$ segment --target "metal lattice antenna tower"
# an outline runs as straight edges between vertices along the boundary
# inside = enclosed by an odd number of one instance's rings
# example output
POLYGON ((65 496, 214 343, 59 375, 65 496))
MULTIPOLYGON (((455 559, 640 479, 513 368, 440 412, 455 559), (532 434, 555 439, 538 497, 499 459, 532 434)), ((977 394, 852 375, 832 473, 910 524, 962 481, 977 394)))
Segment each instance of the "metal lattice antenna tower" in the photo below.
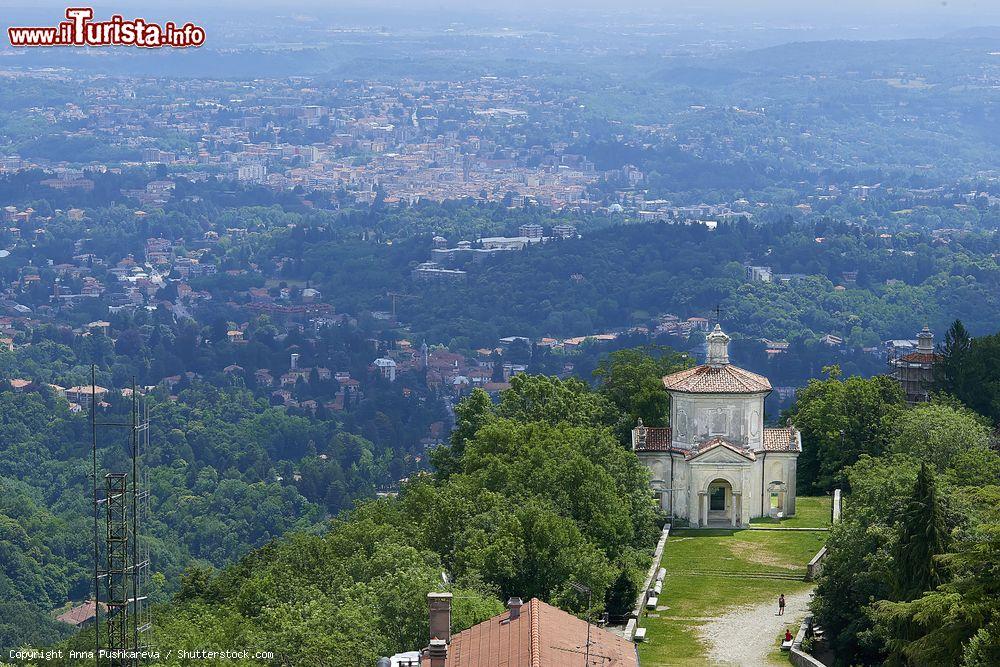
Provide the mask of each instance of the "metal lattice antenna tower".
POLYGON ((106 595, 105 602, 107 607, 106 626, 107 649, 109 653, 108 665, 127 666, 134 664, 123 654, 130 649, 129 627, 130 615, 129 549, 128 502, 128 475, 124 473, 106 473, 105 478, 106 535, 105 569, 104 574, 106 595))
POLYGON ((133 378, 131 388, 130 416, 127 422, 97 422, 96 367, 92 366, 91 403, 92 449, 94 488, 94 567, 95 601, 98 615, 95 630, 95 661, 98 666, 131 667, 140 664, 136 653, 148 646, 145 636, 151 625, 144 592, 149 586, 149 544, 142 537, 141 529, 148 516, 148 477, 140 465, 149 445, 148 403, 141 401, 133 378), (121 427, 129 429, 128 451, 132 472, 109 472, 105 473, 104 498, 99 498, 97 480, 98 471, 97 456, 98 427, 121 427), (98 537, 99 507, 105 505, 104 520, 103 565, 101 569, 101 542, 98 537), (102 646, 100 617, 102 580, 106 613, 102 646))
POLYGON ((97 433, 96 410, 96 365, 91 366, 91 392, 90 411, 92 438, 92 482, 93 538, 93 575, 95 611, 95 664, 99 665, 100 661, 101 631, 100 614, 101 616, 99 563, 100 558, 99 523, 98 469, 97 458, 97 433))

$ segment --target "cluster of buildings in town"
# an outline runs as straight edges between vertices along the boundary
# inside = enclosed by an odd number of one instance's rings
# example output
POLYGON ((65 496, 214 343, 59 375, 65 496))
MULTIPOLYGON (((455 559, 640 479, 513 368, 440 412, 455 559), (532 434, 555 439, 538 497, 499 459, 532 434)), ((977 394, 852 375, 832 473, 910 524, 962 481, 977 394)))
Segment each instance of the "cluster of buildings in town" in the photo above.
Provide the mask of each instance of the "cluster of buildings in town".
MULTIPOLYGON (((926 188, 882 184, 794 185, 784 201, 757 201, 750 194, 732 201, 696 204, 654 197, 649 175, 633 165, 601 170, 585 153, 583 138, 568 120, 576 115, 580 100, 565 98, 527 78, 484 77, 465 81, 344 82, 322 89, 307 79, 260 79, 252 88, 228 81, 108 79, 75 102, 22 110, 27 120, 40 120, 65 139, 96 139, 115 150, 112 160, 0 156, 0 173, 45 168, 42 186, 64 194, 93 192, 100 173, 144 166, 153 173, 122 192, 136 221, 178 197, 179 183, 217 178, 296 193, 304 200, 312 190, 332 193, 331 205, 407 206, 425 200, 472 199, 621 215, 621 221, 703 225, 710 230, 725 222, 756 219, 776 205, 807 216, 837 207, 889 200, 896 209, 934 207, 956 211, 1000 205, 988 182, 926 188)), ((0 290, 0 348, 13 349, 39 323, 59 322, 59 314, 94 302, 106 305, 111 315, 123 309, 169 310, 177 319, 187 317, 201 301, 237 306, 243 313, 226 334, 230 345, 253 342, 252 319, 263 314, 287 330, 313 331, 357 320, 340 312, 313 286, 252 287, 224 293, 197 288, 197 279, 214 275, 260 273, 256 265, 226 270, 217 263, 223 247, 248 232, 245 228, 218 228, 188 239, 152 236, 126 256, 102 256, 80 238, 70 261, 26 266, 0 290)), ((375 340, 367 377, 321 362, 300 369, 294 361, 258 367, 227 366, 219 371, 246 379, 278 404, 306 409, 348 409, 366 382, 379 376, 407 391, 433 390, 457 396, 477 386, 494 392, 527 367, 503 355, 507 338, 469 356, 436 345, 427 349, 375 340), (321 398, 301 387, 317 382, 330 390, 321 398)), ((579 234, 574 224, 522 225, 512 237, 435 237, 427 258, 410 270, 415 293, 423 283, 464 283, 482 260, 579 234)), ((6 206, 1 212, 8 249, 43 240, 50 220, 29 207, 6 206)), ((892 359, 893 371, 915 401, 922 390, 908 377, 925 375, 929 352, 886 345, 867 348, 892 359)), ((710 318, 662 314, 643 332, 688 339, 695 331, 709 332, 710 318)), ((582 337, 528 339, 529 344, 568 352, 588 340, 612 340, 617 332, 595 332, 582 337)), ((747 281, 784 282, 804 277, 772 265, 747 265, 747 281)), ((670 127, 623 127, 623 141, 670 135, 670 127)), ((961 237, 963 229, 942 227, 933 230, 935 241, 946 245, 961 237)), ((116 334, 98 321, 75 329, 76 335, 116 334)), ((86 221, 89 211, 75 206, 55 213, 72 222, 86 221)), ((788 352, 787 341, 763 340, 769 359, 788 352)), ((834 289, 844 290, 858 280, 857 271, 844 271, 834 289)), ((833 348, 844 347, 844 338, 829 332, 820 341, 833 348)), ((679 149, 697 154, 706 148, 688 140, 679 149)), ((774 387, 783 399, 793 395, 791 387, 774 387)), ((394 319, 394 313, 372 312, 374 319, 394 319)), ((161 380, 171 386, 184 378, 170 375, 161 380)), ((274 257, 277 270, 292 258, 274 257)), ((892 245, 892 231, 882 234, 888 247, 892 245)))
MULTIPOLYGON (((378 198, 388 204, 473 198, 507 202, 514 207, 531 201, 546 206, 599 206, 587 199, 586 188, 603 176, 589 159, 570 150, 572 138, 556 128, 573 103, 521 79, 482 78, 463 82, 404 81, 392 85, 369 82, 345 82, 333 90, 310 86, 307 81, 257 80, 252 89, 226 82, 199 80, 162 82, 129 80, 105 81, 76 103, 31 108, 24 113, 63 130, 66 139, 96 137, 126 156, 124 163, 158 165, 193 178, 219 176, 279 189, 303 188, 341 192, 349 203, 372 203, 378 198)), ((56 168, 52 188, 92 190, 94 183, 82 166, 5 154, 0 165, 6 172, 38 166, 56 168)), ((129 193, 147 205, 170 195, 168 189, 154 187, 129 193)), ((90 168, 117 168, 110 161, 90 168)))
MULTIPOLYGON (((53 71, 47 78, 83 87, 78 100, 22 109, 25 122, 39 122, 66 141, 93 141, 108 149, 104 160, 99 149, 80 162, 71 155, 0 155, 0 173, 41 167, 51 172, 43 184, 58 191, 93 191, 95 173, 142 165, 160 168, 164 175, 123 194, 150 208, 171 199, 176 177, 198 180, 218 177, 279 190, 328 191, 340 205, 409 205, 421 201, 470 199, 500 202, 512 207, 534 204, 551 208, 628 214, 633 220, 715 224, 749 218, 778 202, 741 198, 726 203, 678 203, 649 195, 648 174, 633 164, 601 169, 582 147, 585 141, 579 120, 580 101, 532 78, 487 76, 461 81, 345 81, 322 87, 308 78, 256 79, 252 88, 234 82, 203 79, 168 80, 103 79, 90 85, 53 71)), ((889 197, 899 205, 1000 206, 998 193, 947 187, 924 188, 853 182, 814 188, 801 184, 790 189, 793 198, 779 202, 802 213, 820 212, 836 205, 889 197)), ((676 128, 636 124, 623 129, 622 140, 638 148, 669 140, 681 151, 700 157, 708 147, 676 135, 676 128)), ((723 143, 716 148, 720 160, 735 149, 723 143)))
MULTIPOLYGON (((17 393, 21 393, 38 389, 43 385, 54 395, 63 398, 68 401, 70 411, 76 413, 88 411, 93 403, 100 409, 111 407, 107 400, 109 389, 97 385, 82 385, 70 387, 66 387, 53 383, 39 383, 32 379, 20 378, 10 378, 8 382, 12 390, 17 393)), ((121 396, 130 396, 131 389, 121 389, 121 396)))
MULTIPOLYGON (((113 313, 124 307, 154 306, 158 302, 157 295, 170 281, 176 283, 178 303, 213 298, 208 292, 193 290, 187 282, 193 278, 216 275, 217 264, 204 258, 219 241, 219 234, 210 231, 195 240, 155 238, 146 238, 143 257, 129 254, 114 262, 85 248, 87 239, 77 239, 72 261, 59 263, 50 260, 47 264, 22 267, 19 277, 8 284, 0 296, 0 306, 10 314, 53 315, 62 308, 71 308, 88 299, 101 299, 113 313)), ((8 229, 17 242, 24 234, 23 228, 15 226, 8 229)), ((36 235, 45 234, 44 222, 39 220, 36 235)), ((137 218, 145 217, 142 210, 132 213, 137 218)))
MULTIPOLYGON (((315 412, 319 407, 340 412, 363 398, 363 382, 379 377, 389 383, 401 382, 403 393, 430 391, 457 398, 478 387, 494 395, 508 386, 511 377, 528 370, 527 360, 514 361, 504 354, 516 343, 567 353, 588 342, 611 342, 624 333, 672 336, 686 341, 696 332, 708 333, 712 322, 711 318, 662 313, 648 326, 566 338, 509 336, 499 339, 494 347, 477 350, 471 355, 450 351, 446 346, 372 340, 373 348, 383 353, 373 358, 366 377, 353 377, 349 371, 317 365, 301 366, 298 352, 289 353, 287 368, 228 366, 220 371, 227 376, 238 376, 269 395, 273 403, 315 412), (323 390, 298 391, 305 386, 321 382, 323 390)), ((27 268, 4 291, 0 305, 7 313, 0 317, 0 346, 13 351, 16 339, 26 340, 32 327, 85 299, 103 299, 111 313, 126 308, 169 309, 176 316, 188 316, 187 308, 199 300, 212 300, 212 294, 190 288, 189 279, 216 274, 216 264, 205 260, 221 237, 215 232, 208 232, 195 242, 152 237, 145 240, 143 258, 128 255, 112 265, 93 253, 78 252, 71 263, 27 268), (25 296, 42 294, 42 302, 29 307, 20 302, 25 296), (166 296, 162 292, 168 285, 177 290, 166 296)), ((245 345, 252 341, 251 318, 263 314, 289 331, 314 332, 331 325, 358 324, 354 317, 337 313, 316 288, 252 287, 229 296, 228 304, 242 307, 248 319, 232 325, 225 338, 230 345, 245 345)), ((477 257, 512 251, 533 244, 577 235, 571 224, 554 227, 547 236, 541 225, 522 225, 516 237, 482 238, 451 247, 443 237, 434 238, 433 261, 416 266, 413 279, 428 280, 420 274, 433 270, 465 274, 465 270, 444 267, 474 265, 477 257)), ((888 341, 871 352, 888 357, 892 373, 905 387, 908 401, 925 400, 935 355, 930 332, 925 329, 916 339, 888 341)), ((88 408, 91 396, 82 387, 49 387, 68 399, 73 410, 88 408)), ((76 328, 77 335, 114 335, 109 322, 97 320, 76 328)), ((778 280, 768 266, 747 266, 747 280, 778 280)), ((788 341, 762 340, 769 360, 788 352, 788 341)), ((31 379, 15 378, 11 384, 16 391, 34 386, 31 379)), ((794 387, 774 387, 782 401, 794 397, 794 387)), ((843 340, 830 333, 821 341, 832 347, 843 346, 843 340)), ((184 379, 181 375, 165 377, 160 381, 171 388, 184 379)), ((573 372, 572 356, 566 356, 565 374, 573 372)), ((12 211, 15 216, 31 211, 12 211)))

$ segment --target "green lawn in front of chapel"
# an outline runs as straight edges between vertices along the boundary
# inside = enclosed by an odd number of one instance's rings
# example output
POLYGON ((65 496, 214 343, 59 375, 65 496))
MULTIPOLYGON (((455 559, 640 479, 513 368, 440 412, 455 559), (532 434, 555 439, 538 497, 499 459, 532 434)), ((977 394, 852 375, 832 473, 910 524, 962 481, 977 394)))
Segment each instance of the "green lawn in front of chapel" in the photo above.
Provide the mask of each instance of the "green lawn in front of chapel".
MULTIPOLYGON (((780 593, 789 594, 807 589, 813 585, 803 580, 807 563, 825 543, 828 534, 823 531, 738 530, 720 529, 671 531, 660 563, 667 573, 657 605, 668 608, 661 611, 644 611, 638 625, 647 628, 647 640, 638 646, 643 667, 707 664, 706 648, 699 638, 698 629, 708 619, 717 617, 735 607, 775 601, 780 593)), ((816 498, 798 498, 797 505, 800 527, 818 527, 828 523, 828 497, 816 498)))
POLYGON ((768 517, 764 518, 752 519, 750 524, 776 525, 792 528, 822 528, 829 527, 831 520, 832 496, 813 496, 811 497, 797 497, 796 502, 796 515, 778 520, 768 517))

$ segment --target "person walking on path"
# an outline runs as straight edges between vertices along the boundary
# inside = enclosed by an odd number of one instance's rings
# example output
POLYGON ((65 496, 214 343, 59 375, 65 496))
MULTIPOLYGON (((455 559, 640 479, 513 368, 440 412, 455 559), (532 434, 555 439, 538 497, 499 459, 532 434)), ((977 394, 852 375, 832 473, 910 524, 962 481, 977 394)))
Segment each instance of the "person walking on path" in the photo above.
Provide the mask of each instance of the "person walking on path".
POLYGON ((698 627, 697 633, 707 649, 704 659, 699 664, 754 666, 771 664, 770 655, 775 648, 773 640, 783 635, 786 628, 801 621, 809 612, 810 589, 785 594, 786 607, 784 616, 778 617, 774 598, 760 600, 756 603, 732 608, 714 620, 705 622, 698 627))
POLYGON ((778 601, 778 615, 783 616, 785 608, 786 603, 785 602, 785 598, 783 594, 780 594, 778 601))

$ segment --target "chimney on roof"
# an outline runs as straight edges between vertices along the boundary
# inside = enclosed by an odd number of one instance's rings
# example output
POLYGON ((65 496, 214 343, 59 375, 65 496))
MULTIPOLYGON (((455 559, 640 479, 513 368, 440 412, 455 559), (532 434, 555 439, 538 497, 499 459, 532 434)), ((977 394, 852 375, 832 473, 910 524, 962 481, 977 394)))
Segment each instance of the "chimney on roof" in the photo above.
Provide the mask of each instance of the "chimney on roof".
POLYGON ((513 621, 519 618, 521 606, 524 604, 520 597, 511 597, 508 601, 509 617, 509 621, 513 621))
POLYGON ((442 639, 431 639, 428 651, 430 667, 446 667, 448 652, 448 643, 442 639))
POLYGON ((706 337, 708 346, 707 362, 709 366, 718 367, 729 364, 728 351, 728 344, 731 338, 723 332, 720 325, 716 324, 714 330, 706 337))
POLYGON ((644 425, 640 416, 637 421, 636 434, 636 441, 633 445, 633 449, 645 449, 648 429, 644 425))
POLYGON ((428 595, 430 638, 432 647, 435 640, 443 640, 445 644, 450 643, 451 635, 451 619, 452 593, 446 592, 432 592, 428 595))

